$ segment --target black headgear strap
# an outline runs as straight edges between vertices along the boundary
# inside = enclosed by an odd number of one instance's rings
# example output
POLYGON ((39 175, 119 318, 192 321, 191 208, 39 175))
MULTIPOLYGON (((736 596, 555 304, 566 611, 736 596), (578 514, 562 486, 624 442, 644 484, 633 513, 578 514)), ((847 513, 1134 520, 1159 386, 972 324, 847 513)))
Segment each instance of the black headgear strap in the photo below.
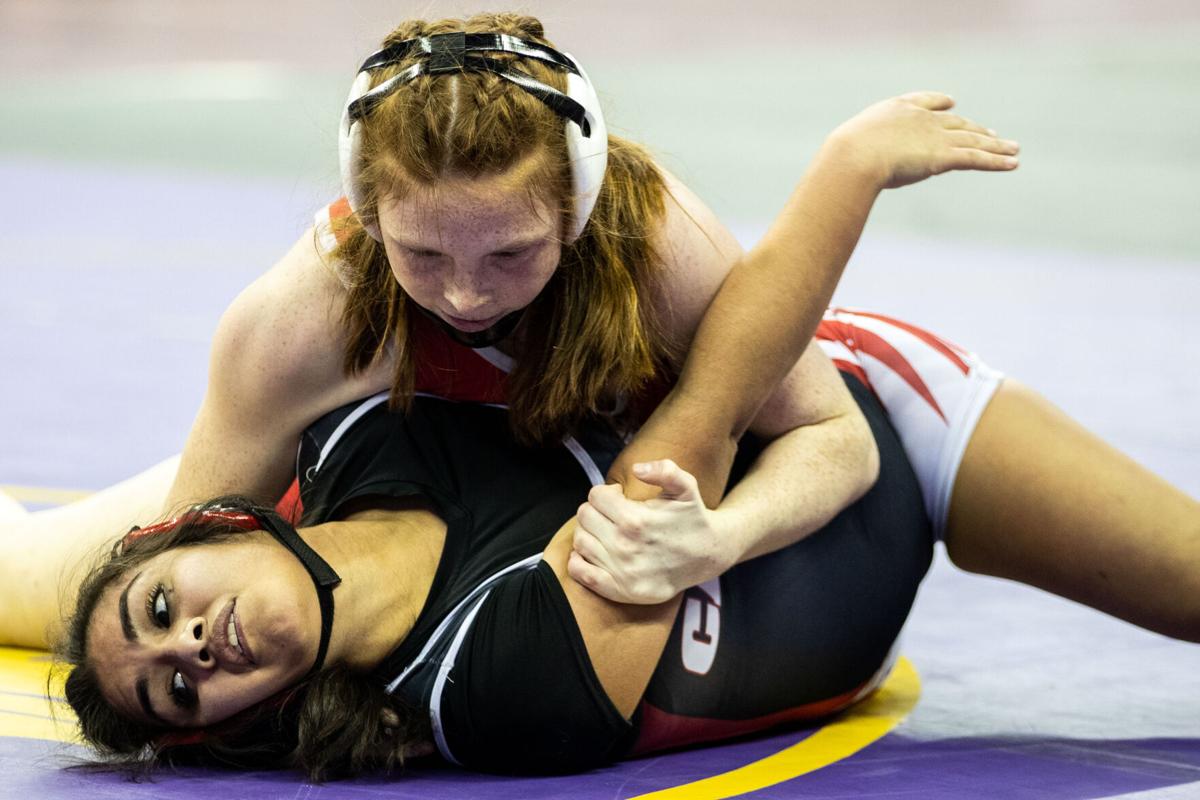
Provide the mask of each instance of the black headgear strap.
POLYGON ((321 632, 317 655, 313 666, 305 676, 306 678, 317 672, 323 664, 328 649, 334 618, 334 604, 333 589, 340 584, 340 577, 326 561, 302 539, 292 526, 259 514, 253 514, 264 530, 271 534, 274 538, 297 557, 312 579, 317 592, 321 615, 321 632))
POLYGON ((389 46, 368 57, 360 69, 360 73, 396 64, 416 52, 427 56, 368 92, 350 104, 348 111, 352 122, 366 117, 376 105, 403 85, 423 75, 435 75, 466 71, 487 71, 513 83, 541 101, 558 115, 577 124, 586 138, 591 136, 591 128, 584 107, 574 99, 543 83, 508 63, 480 54, 484 52, 503 52, 542 61, 577 74, 579 70, 569 58, 548 47, 503 34, 482 34, 448 33, 406 40, 389 46))

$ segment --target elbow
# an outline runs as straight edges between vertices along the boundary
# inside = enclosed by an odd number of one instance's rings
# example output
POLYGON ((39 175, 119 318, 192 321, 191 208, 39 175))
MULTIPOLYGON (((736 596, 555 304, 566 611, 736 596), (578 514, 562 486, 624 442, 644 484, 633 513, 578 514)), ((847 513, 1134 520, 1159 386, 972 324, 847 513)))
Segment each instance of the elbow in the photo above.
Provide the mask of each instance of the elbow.
POLYGON ((873 487, 878 479, 881 467, 881 458, 876 440, 866 419, 860 414, 852 414, 850 418, 850 429, 847 435, 847 452, 854 455, 856 481, 852 501, 859 499, 873 487))

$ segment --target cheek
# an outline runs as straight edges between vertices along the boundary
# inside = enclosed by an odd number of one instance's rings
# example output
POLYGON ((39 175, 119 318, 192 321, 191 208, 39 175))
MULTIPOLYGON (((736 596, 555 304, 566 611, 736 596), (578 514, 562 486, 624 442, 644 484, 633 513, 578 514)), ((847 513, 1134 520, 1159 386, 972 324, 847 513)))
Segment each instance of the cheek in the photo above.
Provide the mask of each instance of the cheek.
POLYGON ((404 291, 415 298, 430 291, 434 287, 435 277, 429 270, 415 270, 408 266, 403 261, 396 259, 389 259, 393 277, 404 291))
POLYGON ((506 279, 506 286, 509 294, 523 305, 530 303, 543 289, 557 270, 560 258, 560 251, 555 249, 526 265, 519 276, 511 276, 506 279))
POLYGON ((215 724, 268 698, 287 688, 294 680, 290 681, 277 671, 271 670, 238 675, 219 673, 200 688, 204 724, 215 724))
POLYGON ((413 263, 387 247, 386 252, 391 273, 405 293, 417 300, 438 295, 442 289, 443 271, 436 263, 426 264, 413 263))

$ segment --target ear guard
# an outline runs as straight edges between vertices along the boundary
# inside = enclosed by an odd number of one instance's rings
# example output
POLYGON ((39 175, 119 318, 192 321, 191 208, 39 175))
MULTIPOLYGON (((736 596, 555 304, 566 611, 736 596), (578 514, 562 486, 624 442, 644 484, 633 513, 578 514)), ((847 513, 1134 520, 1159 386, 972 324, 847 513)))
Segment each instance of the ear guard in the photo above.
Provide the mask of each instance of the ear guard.
POLYGON ((333 590, 342 581, 331 566, 303 540, 292 526, 271 516, 252 513, 234 508, 202 507, 170 520, 143 528, 135 526, 118 543, 116 552, 121 553, 131 544, 146 537, 174 530, 185 524, 204 523, 220 523, 244 531, 265 530, 297 558, 309 573, 317 593, 322 619, 322 626, 317 655, 313 665, 305 677, 316 673, 323 664, 329 644, 334 616, 333 590))
POLYGON ((584 70, 573 57, 548 47, 504 34, 446 33, 402 41, 376 52, 363 63, 351 88, 339 128, 339 158, 344 194, 370 236, 382 242, 378 221, 363 211, 367 203, 358 181, 362 137, 360 123, 378 103, 404 85, 423 75, 438 75, 467 71, 485 71, 494 73, 539 99, 563 119, 574 190, 574 228, 569 232, 568 243, 575 241, 582 232, 598 198, 607 162, 607 132, 596 93, 584 70), (551 64, 567 72, 567 94, 561 93, 517 68, 515 64, 489 57, 486 52, 502 52, 551 64), (424 58, 392 78, 370 90, 371 74, 377 69, 396 64, 416 53, 424 58))

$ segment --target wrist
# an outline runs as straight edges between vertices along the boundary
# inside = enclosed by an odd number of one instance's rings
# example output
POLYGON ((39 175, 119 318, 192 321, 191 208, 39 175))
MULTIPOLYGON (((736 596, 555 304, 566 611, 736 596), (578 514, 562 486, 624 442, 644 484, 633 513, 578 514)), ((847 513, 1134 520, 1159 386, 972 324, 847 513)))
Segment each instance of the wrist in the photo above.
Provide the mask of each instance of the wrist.
POLYGON ((746 541, 746 522, 737 511, 718 508, 710 511, 710 523, 715 534, 715 544, 713 558, 718 567, 717 574, 722 574, 744 560, 748 549, 746 541))
POLYGON ((864 143, 853 128, 843 124, 826 138, 813 160, 810 171, 828 173, 836 179, 877 195, 887 186, 890 176, 887 164, 879 157, 878 149, 864 143))

